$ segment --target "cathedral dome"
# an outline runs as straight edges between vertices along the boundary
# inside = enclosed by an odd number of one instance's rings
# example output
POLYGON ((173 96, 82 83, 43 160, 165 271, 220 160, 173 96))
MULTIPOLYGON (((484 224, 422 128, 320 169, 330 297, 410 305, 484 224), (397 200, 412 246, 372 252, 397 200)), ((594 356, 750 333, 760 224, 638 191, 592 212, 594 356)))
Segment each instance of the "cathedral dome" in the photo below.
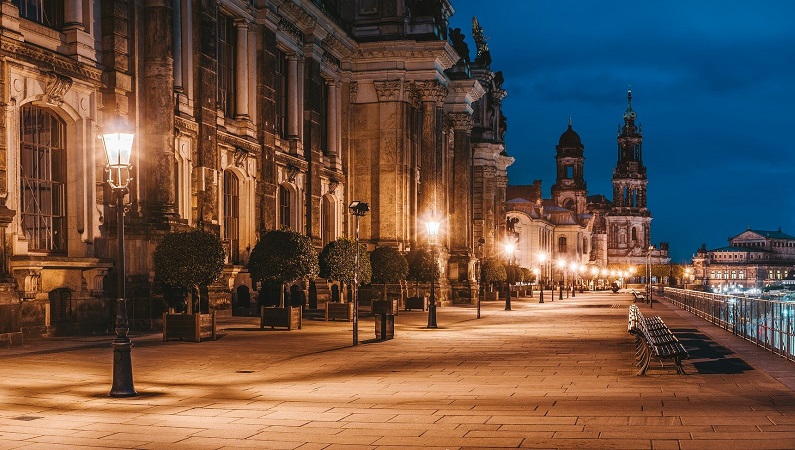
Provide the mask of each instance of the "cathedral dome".
POLYGON ((573 130, 571 122, 570 122, 567 129, 561 136, 559 142, 559 147, 578 147, 582 146, 581 140, 579 135, 573 130))

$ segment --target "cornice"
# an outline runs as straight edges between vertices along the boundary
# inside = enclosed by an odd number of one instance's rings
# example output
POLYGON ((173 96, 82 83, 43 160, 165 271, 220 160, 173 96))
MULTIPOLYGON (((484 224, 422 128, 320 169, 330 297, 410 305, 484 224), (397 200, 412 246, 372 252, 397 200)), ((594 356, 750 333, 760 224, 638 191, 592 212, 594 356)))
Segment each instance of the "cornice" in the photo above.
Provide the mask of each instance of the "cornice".
POLYGON ((457 55, 450 44, 446 41, 399 41, 397 42, 385 42, 363 43, 360 44, 354 56, 354 59, 374 60, 393 59, 405 60, 414 59, 423 59, 436 61, 439 70, 443 71, 453 66, 457 60, 457 55))
POLYGON ((42 63, 47 66, 47 70, 54 70, 60 74, 69 76, 93 83, 99 85, 101 81, 102 71, 98 68, 85 65, 66 57, 26 43, 13 40, 4 37, 0 37, 0 51, 13 56, 30 61, 35 64, 42 63))
POLYGON ((175 116, 175 128, 181 133, 188 134, 192 136, 196 136, 199 130, 198 123, 179 116, 175 116))
POLYGON ((236 148, 240 148, 248 152, 257 154, 261 151, 261 146, 257 142, 248 140, 219 130, 217 134, 217 139, 219 144, 225 144, 236 148))

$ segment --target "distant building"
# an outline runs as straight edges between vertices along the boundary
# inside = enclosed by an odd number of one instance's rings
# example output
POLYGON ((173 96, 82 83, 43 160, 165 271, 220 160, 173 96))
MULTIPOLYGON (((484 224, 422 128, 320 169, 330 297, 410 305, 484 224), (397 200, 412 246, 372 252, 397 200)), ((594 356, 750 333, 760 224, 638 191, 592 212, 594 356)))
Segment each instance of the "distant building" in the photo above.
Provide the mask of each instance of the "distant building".
POLYGON ((541 268, 545 278, 554 277, 558 259, 588 266, 587 270, 612 266, 639 266, 647 263, 660 264, 669 262, 667 242, 651 248, 651 213, 647 207, 647 178, 642 156, 642 137, 640 128, 635 125, 636 114, 631 106, 631 91, 627 92, 628 105, 623 117, 624 125, 619 127, 617 164, 613 172, 613 201, 608 200, 604 195, 588 195, 584 174, 584 146, 579 135, 574 131, 570 120, 567 130, 562 134, 556 147, 557 176, 549 199, 542 199, 541 180, 536 180, 532 186, 509 186, 507 193, 507 212, 508 222, 514 221, 514 227, 519 238, 519 258, 524 266, 541 268), (538 260, 543 253, 548 259, 544 262, 538 260))
POLYGON ((694 283, 708 290, 718 291, 743 290, 755 288, 760 289, 770 286, 783 284, 795 268, 795 237, 782 232, 780 228, 776 231, 753 230, 749 228, 735 237, 730 237, 728 246, 707 250, 706 245, 702 246, 692 260, 694 273, 694 283))

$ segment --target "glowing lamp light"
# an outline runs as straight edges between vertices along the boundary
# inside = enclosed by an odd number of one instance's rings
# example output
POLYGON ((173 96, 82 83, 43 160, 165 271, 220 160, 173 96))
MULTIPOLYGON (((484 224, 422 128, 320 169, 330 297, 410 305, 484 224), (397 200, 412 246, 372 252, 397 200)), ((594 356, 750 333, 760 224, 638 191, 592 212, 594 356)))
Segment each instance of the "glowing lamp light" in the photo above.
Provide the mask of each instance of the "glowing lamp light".
POLYGON ((427 234, 431 237, 435 237, 439 235, 440 223, 441 222, 435 221, 428 221, 430 222, 426 222, 426 228, 427 234))

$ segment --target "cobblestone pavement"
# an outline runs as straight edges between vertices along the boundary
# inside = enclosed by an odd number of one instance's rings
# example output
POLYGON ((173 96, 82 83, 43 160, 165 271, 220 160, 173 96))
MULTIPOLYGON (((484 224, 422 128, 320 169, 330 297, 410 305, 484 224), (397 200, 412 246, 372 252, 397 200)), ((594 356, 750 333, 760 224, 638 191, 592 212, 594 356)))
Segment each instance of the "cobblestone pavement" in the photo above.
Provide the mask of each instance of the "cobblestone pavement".
POLYGON ((132 357, 137 398, 109 399, 112 365, 111 337, 42 340, 18 349, 0 350, 0 449, 260 449, 537 448, 628 449, 795 448, 795 397, 792 365, 664 302, 640 306, 645 315, 660 315, 692 354, 682 377, 670 366, 653 365, 646 376, 634 376, 634 340, 627 332, 627 310, 633 299, 629 293, 586 293, 553 302, 538 304, 536 298, 513 299, 513 311, 504 311, 502 302, 485 302, 479 321, 473 307, 445 307, 438 310, 439 329, 426 329, 426 312, 401 312, 396 318, 395 339, 382 342, 366 341, 374 336, 373 318, 364 317, 360 324, 361 345, 352 347, 351 323, 305 320, 302 331, 259 330, 255 319, 238 318, 222 320, 219 340, 201 343, 162 342, 157 334, 135 336, 132 357))

